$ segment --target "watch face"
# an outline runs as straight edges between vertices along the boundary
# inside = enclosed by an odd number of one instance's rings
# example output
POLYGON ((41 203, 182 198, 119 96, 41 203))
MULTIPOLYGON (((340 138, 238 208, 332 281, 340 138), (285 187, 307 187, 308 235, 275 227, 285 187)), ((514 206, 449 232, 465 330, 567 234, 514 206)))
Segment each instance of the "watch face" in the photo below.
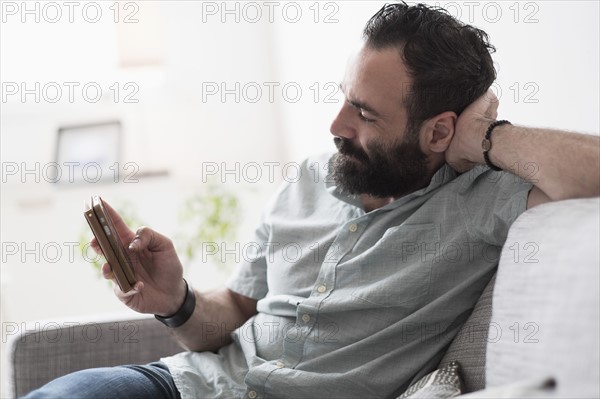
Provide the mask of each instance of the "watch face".
POLYGON ((482 144, 482 149, 485 151, 489 151, 491 148, 491 141, 488 139, 483 139, 482 144))

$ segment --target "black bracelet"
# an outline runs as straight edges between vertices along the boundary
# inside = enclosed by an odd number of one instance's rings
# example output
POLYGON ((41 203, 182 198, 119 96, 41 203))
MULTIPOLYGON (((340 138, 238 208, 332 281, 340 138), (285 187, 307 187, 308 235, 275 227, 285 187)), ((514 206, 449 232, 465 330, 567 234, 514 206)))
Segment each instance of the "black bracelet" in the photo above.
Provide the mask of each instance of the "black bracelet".
POLYGON ((482 142, 483 156, 486 163, 492 170, 497 171, 503 170, 492 163, 489 157, 489 152, 492 148, 491 137, 492 132, 495 127, 505 124, 512 124, 507 120, 499 120, 491 123, 486 132, 485 137, 482 142))
POLYGON ((165 317, 155 315, 155 318, 167 326, 171 328, 175 328, 182 325, 189 320, 195 310, 196 300, 194 292, 185 279, 183 280, 186 284, 186 295, 183 303, 181 306, 173 315, 165 317))

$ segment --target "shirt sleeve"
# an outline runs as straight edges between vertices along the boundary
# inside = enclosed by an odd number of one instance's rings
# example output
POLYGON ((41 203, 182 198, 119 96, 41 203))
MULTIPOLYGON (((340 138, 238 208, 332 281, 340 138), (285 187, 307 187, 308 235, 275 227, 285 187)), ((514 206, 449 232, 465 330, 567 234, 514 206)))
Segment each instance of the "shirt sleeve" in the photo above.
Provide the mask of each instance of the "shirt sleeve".
POLYGON ((245 244, 241 263, 237 266, 236 270, 232 276, 226 283, 226 287, 235 292, 244 296, 259 300, 265 297, 268 291, 267 276, 266 248, 265 243, 269 242, 269 229, 266 223, 264 214, 260 223, 255 232, 254 240, 246 243, 245 244))
POLYGON ((502 246, 505 241, 510 227, 519 215, 526 210, 528 194, 533 185, 520 177, 506 171, 496 172, 484 166, 479 166, 468 172, 468 178, 463 179, 463 183, 459 193, 459 206, 469 233, 473 237, 493 245, 502 246))
POLYGON ((271 232, 270 216, 280 199, 280 195, 287 187, 287 183, 282 183, 278 189, 268 202, 262 212, 260 221, 255 231, 253 240, 245 243, 242 250, 242 258, 231 278, 225 284, 228 289, 244 296, 259 300, 264 298, 269 291, 267 275, 267 271, 268 267, 267 258, 268 249, 267 244, 270 240, 271 232))

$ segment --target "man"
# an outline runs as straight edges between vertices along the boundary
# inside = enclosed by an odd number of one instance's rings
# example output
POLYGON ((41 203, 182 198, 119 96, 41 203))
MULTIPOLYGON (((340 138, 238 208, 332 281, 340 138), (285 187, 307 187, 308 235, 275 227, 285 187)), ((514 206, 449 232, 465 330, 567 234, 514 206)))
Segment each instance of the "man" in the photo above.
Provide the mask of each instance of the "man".
MULTIPOLYGON (((254 259, 244 263, 222 291, 203 294, 192 291, 182 277, 182 266, 169 239, 146 227, 131 231, 111 208, 119 233, 139 260, 135 290, 125 295, 116 288, 117 296, 134 311, 156 314, 190 351, 147 365, 81 371, 53 381, 30 396, 125 397, 304 397, 393 397, 407 388, 411 382, 435 367, 493 273, 510 224, 525 209, 548 201, 600 195, 598 137, 520 127, 496 119, 497 99, 487 91, 495 77, 485 32, 463 25, 441 11, 421 5, 385 5, 366 25, 363 44, 350 62, 341 87, 347 99, 330 128, 339 152, 305 161, 301 181, 283 186, 266 209, 256 233, 254 259), (218 333, 207 334, 206 324, 222 326, 218 333), (295 254, 285 251, 293 243, 295 254)), ((104 277, 113 279, 109 265, 103 265, 104 277)))

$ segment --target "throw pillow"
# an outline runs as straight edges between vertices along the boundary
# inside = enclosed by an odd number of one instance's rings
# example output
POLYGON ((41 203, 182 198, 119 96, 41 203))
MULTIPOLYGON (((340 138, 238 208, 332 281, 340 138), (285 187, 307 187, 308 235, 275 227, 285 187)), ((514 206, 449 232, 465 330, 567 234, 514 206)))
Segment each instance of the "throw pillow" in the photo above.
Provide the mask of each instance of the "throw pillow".
POLYGON ((427 398, 436 399, 456 397, 462 393, 463 386, 460 374, 460 364, 456 361, 452 361, 446 366, 428 374, 412 385, 401 395, 396 399, 410 399, 427 398))

